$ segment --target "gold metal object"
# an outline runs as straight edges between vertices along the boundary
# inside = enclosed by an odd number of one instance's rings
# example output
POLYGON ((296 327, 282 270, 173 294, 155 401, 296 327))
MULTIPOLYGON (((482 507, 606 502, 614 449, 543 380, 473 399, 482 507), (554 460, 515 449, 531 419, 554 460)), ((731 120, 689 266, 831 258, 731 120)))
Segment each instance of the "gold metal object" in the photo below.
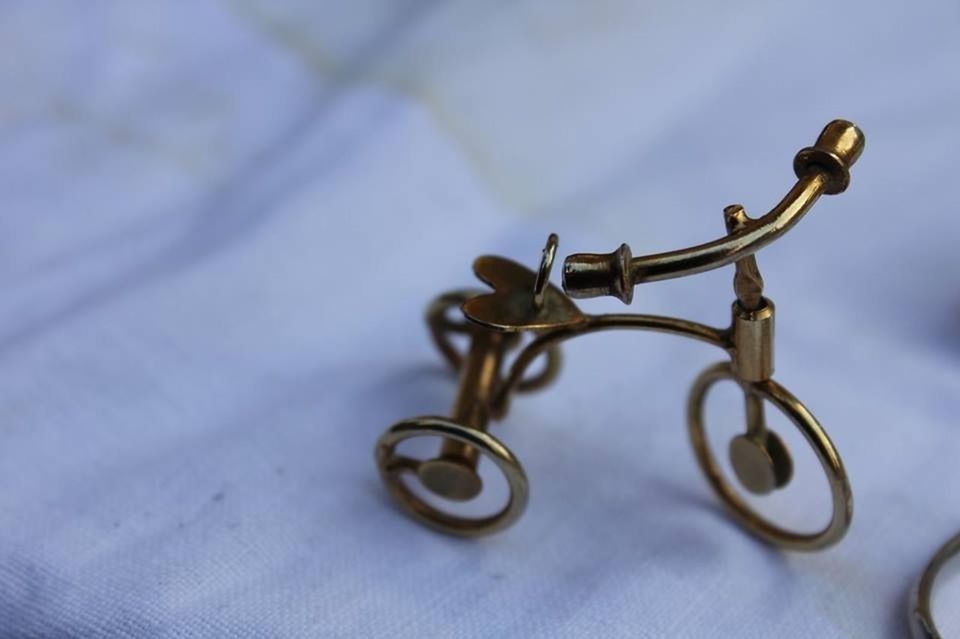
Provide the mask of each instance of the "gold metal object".
POLYGON ((914 639, 942 639, 942 635, 937 628, 933 618, 931 602, 933 589, 942 570, 952 560, 960 561, 960 531, 941 547, 931 559, 911 593, 909 608, 909 621, 912 635, 914 639))
POLYGON ((839 119, 827 125, 813 146, 800 151, 793 162, 798 181, 778 205, 760 218, 750 219, 740 204, 724 208, 725 237, 691 248, 635 258, 626 243, 611 254, 574 254, 564 260, 563 291, 548 282, 559 242, 555 234, 549 237, 536 273, 503 257, 483 256, 474 261, 474 272, 493 292, 459 291, 439 296, 428 308, 427 320, 434 342, 451 367, 460 371, 460 384, 452 418, 424 417, 403 421, 389 429, 376 445, 376 459, 384 481, 401 506, 418 519, 445 532, 477 536, 502 529, 520 517, 528 497, 527 477, 514 455, 487 431, 490 421, 506 417, 512 393, 544 388, 558 375, 561 342, 593 332, 628 329, 656 331, 688 337, 725 349, 731 360, 708 367, 695 381, 688 399, 688 431, 698 464, 716 493, 742 525, 766 542, 796 550, 814 550, 834 544, 845 534, 852 517, 852 497, 848 479, 838 453, 823 428, 801 402, 772 379, 775 306, 763 294, 763 282, 754 254, 793 226, 822 194, 841 193, 849 184, 849 169, 863 151, 864 136, 853 124, 839 119), (800 533, 781 528, 753 511, 724 476, 706 441, 703 416, 705 399, 713 384, 730 379, 740 386, 746 402, 746 432, 732 439, 728 452, 736 477, 746 490, 762 496, 786 485, 792 477, 792 461, 786 445, 766 424, 764 409, 768 403, 786 415, 814 450, 828 479, 832 501, 832 519, 820 532, 800 533), (586 314, 570 299, 614 295, 629 304, 636 284, 698 273, 733 263, 735 269, 731 326, 720 329, 680 318, 638 314, 586 314), (415 494, 404 481, 403 475, 415 475, 427 490, 447 500, 470 500, 483 490, 477 466, 480 455, 487 455, 505 475, 512 494, 500 512, 475 519, 450 515, 415 494), (406 438, 432 435, 444 439, 436 458, 422 462, 399 454, 395 447, 406 438), (463 355, 448 340, 451 333, 468 334, 471 346, 463 355), (528 377, 528 368, 544 355, 542 372, 528 377), (467 321, 450 320, 447 313, 458 305, 467 321), (532 336, 507 365, 509 351, 520 347, 523 333, 532 336))
POLYGON ((632 259, 629 247, 625 244, 611 254, 574 254, 565 259, 563 278, 564 289, 571 297, 580 298, 613 295, 630 304, 633 286, 640 283, 674 278, 702 272, 733 263, 754 253, 779 237, 797 223, 821 195, 842 193, 849 185, 849 169, 859 157, 863 149, 865 138, 858 128, 849 121, 835 120, 826 126, 813 146, 801 150, 795 157, 794 168, 798 181, 782 200, 768 213, 759 218, 745 221, 737 231, 715 241, 684 249, 632 259))

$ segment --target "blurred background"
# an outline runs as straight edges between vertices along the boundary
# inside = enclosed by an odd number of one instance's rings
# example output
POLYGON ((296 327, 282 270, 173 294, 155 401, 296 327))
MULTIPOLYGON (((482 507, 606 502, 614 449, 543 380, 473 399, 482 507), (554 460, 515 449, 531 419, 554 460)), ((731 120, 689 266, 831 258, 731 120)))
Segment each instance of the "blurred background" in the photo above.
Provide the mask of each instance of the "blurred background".
MULTIPOLYGON (((0 633, 4 636, 903 637, 908 589, 935 548, 960 526, 960 220, 956 208, 956 150, 960 144, 960 5, 953 1, 760 3, 379 1, 319 2, 248 0, 142 2, 6 0, 0 7, 0 580, 0 633), (723 234, 722 207, 739 201, 755 217, 771 208, 793 183, 792 157, 837 116, 857 122, 868 141, 847 193, 822 199, 800 225, 757 256, 778 312, 777 378, 815 412, 844 457, 855 495, 854 526, 840 545, 820 554, 783 553, 753 540, 724 515, 696 467, 685 434, 684 403, 689 382, 719 354, 668 337, 607 333, 569 344, 564 375, 550 392, 515 400, 510 416, 493 430, 525 463, 533 491, 525 518, 503 534, 468 543, 424 530, 393 507, 378 479, 371 448, 383 429, 404 417, 447 412, 456 387, 429 343, 421 313, 431 297, 475 283, 469 265, 481 253, 503 254, 533 267, 549 231, 560 235, 560 253, 610 250, 627 241, 636 256, 701 243, 723 234)), ((730 321, 731 268, 636 288, 632 311, 675 314, 720 326, 730 321)), ((828 507, 825 483, 802 440, 782 426, 799 466, 794 484, 758 506, 790 525, 813 530, 828 507)), ((739 397, 718 394, 711 424, 719 451, 743 423, 739 397)), ((960 635, 960 579, 953 578, 934 599, 946 636, 960 635)), ((585 311, 628 310, 615 300, 587 301, 585 311)))

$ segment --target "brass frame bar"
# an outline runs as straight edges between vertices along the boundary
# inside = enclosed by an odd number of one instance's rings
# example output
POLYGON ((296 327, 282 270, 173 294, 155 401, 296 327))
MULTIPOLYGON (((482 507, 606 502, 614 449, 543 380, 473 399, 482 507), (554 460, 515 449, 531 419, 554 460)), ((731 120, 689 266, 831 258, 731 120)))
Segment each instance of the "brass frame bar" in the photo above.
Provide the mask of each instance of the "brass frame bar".
POLYGON ((497 407, 504 406, 508 397, 516 388, 530 364, 545 351, 569 339, 591 333, 612 330, 643 330, 676 335, 686 337, 713 345, 728 351, 732 348, 730 329, 720 329, 696 322, 674 317, 644 314, 605 314, 590 316, 583 322, 542 333, 526 346, 513 361, 504 382, 498 389, 492 404, 497 407))

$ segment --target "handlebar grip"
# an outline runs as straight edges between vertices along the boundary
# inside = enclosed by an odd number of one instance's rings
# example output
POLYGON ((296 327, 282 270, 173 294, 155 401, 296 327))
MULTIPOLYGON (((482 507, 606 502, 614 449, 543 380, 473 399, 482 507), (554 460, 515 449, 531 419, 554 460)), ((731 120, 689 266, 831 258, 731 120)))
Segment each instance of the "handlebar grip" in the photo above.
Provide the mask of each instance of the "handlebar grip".
POLYGON ((798 178, 802 178, 815 171, 824 173, 829 177, 824 190, 825 194, 838 194, 846 190, 850 180, 849 171, 861 155, 865 144, 865 136, 859 128, 849 121, 839 119, 828 123, 816 140, 814 146, 805 148, 798 152, 794 160, 794 171, 798 178))
POLYGON ((632 255, 629 247, 625 242, 615 251, 605 254, 582 253, 569 255, 564 261, 563 286, 568 295, 573 298, 590 298, 609 295, 616 297, 626 304, 631 304, 634 286, 631 270, 632 255))

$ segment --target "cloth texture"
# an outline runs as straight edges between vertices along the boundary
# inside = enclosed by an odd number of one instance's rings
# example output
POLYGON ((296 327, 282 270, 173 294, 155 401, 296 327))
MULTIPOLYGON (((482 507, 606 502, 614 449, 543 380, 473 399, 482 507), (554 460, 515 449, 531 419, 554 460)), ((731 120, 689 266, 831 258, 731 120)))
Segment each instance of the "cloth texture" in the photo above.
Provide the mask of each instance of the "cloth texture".
MULTIPOLYGON (((386 1, 324 2, 248 0, 138 3, 6 0, 0 7, 0 573, 0 637, 738 637, 904 637, 908 591, 934 549, 960 527, 960 222, 956 198, 957 149, 960 145, 960 6, 957 2, 735 3, 386 1), (724 233, 722 207, 739 201, 753 217, 770 209, 793 183, 792 156, 836 116, 856 121, 868 138, 847 193, 823 198, 796 228, 757 255, 769 296, 777 305, 776 378, 816 414, 843 456, 855 496, 854 524, 840 545, 818 553, 781 552, 754 539, 727 516, 696 467, 685 427, 685 395, 696 373, 725 355, 674 337, 614 332, 570 342, 561 378, 548 391, 514 398, 509 416, 490 431, 515 451, 531 479, 530 507, 514 527, 488 538, 462 541, 426 530, 397 510, 379 481, 372 452, 380 432, 405 417, 447 412, 457 386, 431 345, 422 318, 427 302, 444 290, 479 286, 469 266, 481 254, 501 254, 534 267, 548 232, 560 234, 560 254, 610 251, 627 241, 637 256, 709 241, 724 233)), ((583 310, 672 314, 719 326, 729 323, 733 271, 727 268, 680 280, 638 286, 630 309, 611 299, 582 301, 583 310)), ((810 530, 823 523, 829 498, 814 456, 787 423, 770 418, 795 455, 796 477, 787 489, 753 503, 784 524, 810 530)), ((718 455, 743 424, 743 403, 731 386, 710 395, 709 430, 718 455)), ((960 586, 947 584, 936 605, 944 627, 960 637, 960 586)), ((493 500, 503 487, 486 466, 493 500)))

